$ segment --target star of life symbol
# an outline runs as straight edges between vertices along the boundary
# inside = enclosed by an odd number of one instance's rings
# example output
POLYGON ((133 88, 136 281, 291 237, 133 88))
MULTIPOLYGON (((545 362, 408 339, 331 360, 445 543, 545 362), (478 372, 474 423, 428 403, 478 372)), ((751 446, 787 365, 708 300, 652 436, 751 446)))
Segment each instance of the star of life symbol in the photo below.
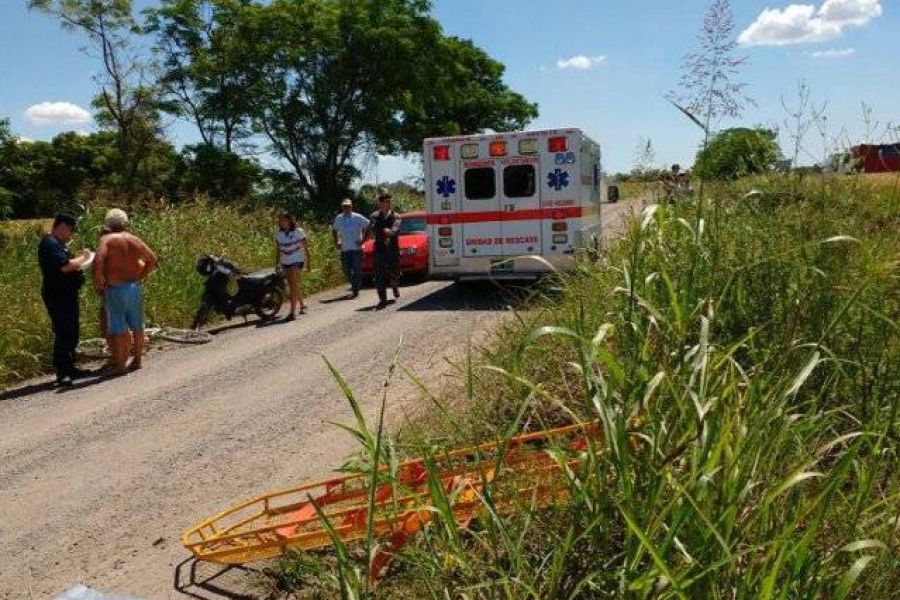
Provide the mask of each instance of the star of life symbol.
POLYGON ((556 191, 560 191, 569 185, 569 173, 558 168, 548 174, 548 185, 556 191))
POLYGON ((456 193, 456 181, 445 175, 441 179, 437 180, 437 193, 445 198, 447 198, 456 193))

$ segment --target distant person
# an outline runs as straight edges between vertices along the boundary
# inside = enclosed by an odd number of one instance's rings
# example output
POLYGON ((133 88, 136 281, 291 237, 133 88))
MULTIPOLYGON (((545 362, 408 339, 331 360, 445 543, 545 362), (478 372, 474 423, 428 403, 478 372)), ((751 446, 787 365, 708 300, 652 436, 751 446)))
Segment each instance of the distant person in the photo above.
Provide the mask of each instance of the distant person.
POLYGON ((57 384, 63 387, 71 386, 74 378, 86 374, 75 367, 76 350, 79 340, 80 331, 79 292, 84 282, 84 277, 81 270, 90 257, 90 250, 84 249, 79 256, 73 258, 67 246, 76 228, 76 220, 71 214, 60 213, 54 218, 51 233, 43 236, 38 246, 38 260, 42 275, 41 295, 51 322, 54 335, 53 356, 57 384))
POLYGON ((400 275, 399 262, 399 239, 398 234, 401 220, 392 209, 392 200, 391 195, 387 189, 382 188, 378 195, 378 204, 379 208, 370 218, 369 230, 374 238, 374 280, 380 303, 375 307, 380 310, 388 306, 386 289, 388 286, 392 287, 394 297, 399 299, 399 279, 400 275))
POLYGON ((282 270, 289 285, 290 297, 290 312, 285 321, 294 321, 299 303, 301 315, 305 313, 307 306, 303 303, 302 291, 299 280, 300 271, 305 267, 308 273, 311 269, 307 237, 303 229, 297 226, 295 217, 291 213, 284 212, 278 215, 278 231, 276 235, 276 268, 282 270))
POLYGON ((675 194, 678 189, 681 177, 681 169, 679 164, 673 164, 669 172, 664 175, 662 183, 664 195, 667 201, 671 202, 675 200, 675 194))
POLYGON ((332 234, 335 245, 341 253, 341 262, 345 276, 352 289, 351 297, 357 297, 362 283, 362 244, 365 238, 367 229, 369 225, 369 220, 360 214, 353 211, 352 200, 344 199, 341 204, 341 213, 336 216, 332 225, 332 234))
POLYGON ((107 332, 112 342, 113 367, 117 374, 125 374, 130 335, 133 346, 134 357, 129 368, 135 370, 142 368, 144 337, 144 296, 141 284, 157 266, 157 258, 153 251, 138 237, 127 231, 128 215, 120 209, 112 209, 106 215, 105 226, 110 232, 101 238, 93 271, 95 289, 104 295, 107 315, 107 332))

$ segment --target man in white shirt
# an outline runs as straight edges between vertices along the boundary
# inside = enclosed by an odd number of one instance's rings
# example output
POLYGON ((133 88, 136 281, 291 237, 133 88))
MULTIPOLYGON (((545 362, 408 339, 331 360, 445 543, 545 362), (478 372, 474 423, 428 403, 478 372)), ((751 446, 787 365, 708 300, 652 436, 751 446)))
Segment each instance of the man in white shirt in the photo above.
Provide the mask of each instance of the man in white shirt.
POLYGON ((352 288, 352 297, 354 298, 358 296, 362 281, 361 269, 362 265, 362 246, 369 223, 368 219, 360 214, 353 211, 352 200, 344 199, 341 204, 342 212, 333 220, 332 231, 334 243, 341 253, 341 261, 345 275, 352 288))

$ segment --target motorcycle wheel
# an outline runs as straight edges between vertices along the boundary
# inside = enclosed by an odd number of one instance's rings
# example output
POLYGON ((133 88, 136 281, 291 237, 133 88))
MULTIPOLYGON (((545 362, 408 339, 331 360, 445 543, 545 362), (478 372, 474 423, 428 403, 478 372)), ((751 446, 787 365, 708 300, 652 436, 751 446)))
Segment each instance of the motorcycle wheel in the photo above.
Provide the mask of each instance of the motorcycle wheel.
POLYGON ((259 318, 263 320, 270 320, 276 317, 280 310, 284 300, 284 291, 279 287, 275 287, 265 294, 259 304, 254 307, 254 311, 259 318))

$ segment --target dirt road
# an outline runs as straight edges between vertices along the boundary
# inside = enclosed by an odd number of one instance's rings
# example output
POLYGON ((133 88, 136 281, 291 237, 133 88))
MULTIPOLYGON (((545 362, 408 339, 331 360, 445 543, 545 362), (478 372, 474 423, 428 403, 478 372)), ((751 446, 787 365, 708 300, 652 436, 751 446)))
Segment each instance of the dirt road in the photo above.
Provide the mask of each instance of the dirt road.
MULTIPOLYGON (((128 593, 146 599, 234 597, 247 578, 226 576, 203 583, 204 576, 217 572, 208 565, 193 566, 178 541, 179 532, 197 520, 242 498, 319 475, 338 465, 353 448, 351 440, 327 421, 349 422, 353 415, 321 358, 328 357, 354 389, 371 415, 377 407, 388 363, 399 347, 400 360, 435 387, 449 371, 447 361, 504 315, 503 301, 487 286, 464 290, 446 283, 432 282, 405 288, 399 303, 382 312, 369 311, 375 293, 367 290, 359 300, 330 302, 340 290, 308 299, 311 310, 295 322, 260 326, 254 323, 223 327, 206 346, 169 348, 149 354, 144 370, 116 379, 93 382, 60 394, 44 381, 0 394, 0 599, 48 598, 78 582, 108 592, 128 593)), ((397 378, 392 382, 387 408, 395 423, 420 398, 409 383, 397 378)), ((630 203, 604 206, 607 235, 616 230, 630 203)))

